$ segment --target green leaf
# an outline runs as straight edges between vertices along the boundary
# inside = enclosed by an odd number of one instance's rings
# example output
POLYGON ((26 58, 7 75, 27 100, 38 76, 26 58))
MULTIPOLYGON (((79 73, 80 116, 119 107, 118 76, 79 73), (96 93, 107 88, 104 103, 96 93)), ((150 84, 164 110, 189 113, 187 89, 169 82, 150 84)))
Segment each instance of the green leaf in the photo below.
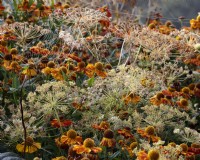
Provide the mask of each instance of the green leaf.
POLYGON ((29 0, 28 6, 30 7, 34 2, 34 0, 29 0))
POLYGON ((76 84, 77 86, 81 87, 83 83, 86 78, 86 76, 84 74, 80 73, 78 75, 77 73, 76 84))
POLYGON ((54 0, 51 0, 51 6, 53 9, 55 2, 54 4, 54 0))
POLYGON ((18 5, 17 0, 13 0, 13 6, 15 11, 19 10, 18 9, 18 5))
POLYGON ((88 82, 88 86, 90 87, 94 84, 95 78, 93 77, 89 79, 88 82))
POLYGON ((7 92, 10 93, 14 93, 18 91, 18 90, 19 89, 10 87, 9 90, 11 90, 7 92))
POLYGON ((120 153, 120 151, 115 152, 113 155, 111 155, 109 159, 111 160, 117 157, 120 153))
POLYGON ((12 87, 17 89, 20 85, 20 83, 18 77, 16 75, 13 77, 12 86, 12 87))

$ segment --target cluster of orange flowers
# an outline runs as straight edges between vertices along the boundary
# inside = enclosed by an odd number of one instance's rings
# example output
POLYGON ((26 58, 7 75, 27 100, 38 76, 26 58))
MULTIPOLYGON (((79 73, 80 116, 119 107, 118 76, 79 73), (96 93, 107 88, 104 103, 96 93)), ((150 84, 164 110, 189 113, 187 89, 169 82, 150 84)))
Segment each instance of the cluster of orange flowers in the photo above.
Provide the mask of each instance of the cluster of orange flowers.
POLYGON ((187 111, 188 109, 189 102, 188 102, 190 98, 194 96, 199 97, 200 97, 200 84, 198 83, 193 83, 189 85, 180 89, 180 88, 176 86, 174 87, 170 87, 166 90, 162 90, 164 91, 158 93, 150 99, 150 102, 155 105, 159 106, 161 104, 167 104, 173 106, 178 106, 179 108, 187 111), (178 98, 178 102, 177 100, 178 98))
POLYGON ((200 15, 199 15, 195 18, 197 19, 191 19, 190 22, 190 27, 193 29, 200 29, 200 15))
POLYGON ((50 51, 48 49, 36 46, 34 46, 30 48, 30 50, 32 53, 44 55, 49 55, 50 53, 50 51))
POLYGON ((130 95, 124 95, 123 97, 123 101, 124 101, 126 105, 130 103, 137 104, 139 101, 140 103, 141 97, 132 93, 128 94, 130 95))
POLYGON ((156 136, 156 131, 154 127, 153 126, 149 126, 144 129, 138 128, 137 130, 138 134, 139 134, 144 138, 148 139, 149 142, 158 142, 160 139, 160 137, 156 136))
POLYGON ((29 23, 30 22, 33 22, 37 20, 38 20, 39 17, 45 17, 49 16, 50 12, 51 14, 52 12, 53 7, 55 9, 61 9, 59 10, 63 11, 63 9, 69 8, 69 4, 62 5, 62 3, 58 3, 51 7, 49 6, 44 5, 44 2, 43 4, 41 0, 41 3, 38 8, 38 5, 34 3, 30 4, 29 0, 24 0, 21 2, 22 3, 18 5, 18 9, 21 11, 25 12, 27 15, 27 13, 31 15, 32 16, 28 18, 29 23))
MULTIPOLYGON (((138 146, 138 144, 134 136, 131 132, 131 129, 127 127, 120 129, 116 132, 123 137, 125 138, 118 141, 119 144, 122 148, 122 150, 126 150, 132 158, 134 156, 133 151, 134 148, 138 146)), ((112 147, 112 148, 116 146, 116 140, 115 140, 113 131, 110 129, 110 125, 107 121, 103 121, 99 124, 96 124, 92 125, 93 128, 98 130, 104 132, 103 134, 103 138, 100 144, 102 146, 108 147, 112 147)))
MULTIPOLYGON (((193 65, 197 67, 199 67, 200 65, 200 54, 196 54, 196 55, 190 58, 185 59, 184 62, 184 63, 189 65, 193 65)), ((197 69, 198 72, 200 72, 200 69, 197 69)))
MULTIPOLYGON (((77 132, 75 130, 71 129, 61 135, 61 137, 55 139, 57 146, 63 149, 67 149, 68 151, 68 156, 67 158, 71 160, 74 159, 81 159, 85 157, 97 157, 97 155, 96 154, 102 151, 102 148, 98 147, 96 147, 93 139, 89 138, 87 138, 83 141, 81 136, 79 136, 77 132)), ((57 159, 59 158, 58 156, 57 159)))
POLYGON ((9 52, 7 48, 7 47, 0 44, 0 48, 4 51, 4 55, 3 60, 1 65, 7 70, 10 71, 17 73, 22 73, 22 75, 26 75, 29 77, 33 77, 37 75, 38 73, 42 73, 47 76, 52 76, 54 79, 59 80, 64 80, 66 76, 67 77, 72 80, 76 80, 77 73, 78 74, 84 74, 90 78, 96 75, 101 76, 99 77, 105 78, 107 75, 106 70, 113 68, 108 64, 104 66, 101 62, 97 62, 94 64, 90 63, 86 64, 78 55, 74 53, 72 54, 66 54, 64 53, 59 55, 58 51, 55 51, 55 47, 54 47, 51 52, 55 54, 53 55, 59 56, 58 58, 53 61, 49 61, 48 57, 50 52, 48 49, 43 48, 39 46, 35 46, 31 48, 31 51, 35 53, 37 52, 38 53, 47 55, 40 58, 40 62, 39 63, 35 63, 32 59, 27 60, 24 56, 20 55, 20 54, 16 48, 12 48, 9 52), (25 64, 28 66, 24 68, 22 68, 20 64, 25 64), (64 61, 67 59, 67 62, 64 61))
POLYGON ((157 31, 163 34, 169 35, 173 30, 174 32, 174 28, 173 25, 171 21, 167 21, 164 25, 158 20, 160 19, 156 19, 151 21, 150 22, 148 26, 150 29, 157 31))
MULTIPOLYGON (((188 145, 184 143, 183 143, 179 145, 182 150, 181 152, 179 151, 177 151, 177 159, 179 159, 179 156, 184 155, 186 160, 195 160, 196 158, 195 154, 196 155, 200 153, 200 149, 199 148, 200 146, 197 144, 191 144, 191 147, 188 147, 188 145)), ((137 155, 138 160, 159 160, 161 158, 160 154, 164 154, 165 155, 169 152, 164 149, 164 146, 160 146, 160 148, 158 149, 152 149, 147 152, 144 150, 139 151, 137 155)), ((168 144, 168 146, 173 147, 175 148, 176 146, 177 145, 173 142, 172 142, 168 144)))

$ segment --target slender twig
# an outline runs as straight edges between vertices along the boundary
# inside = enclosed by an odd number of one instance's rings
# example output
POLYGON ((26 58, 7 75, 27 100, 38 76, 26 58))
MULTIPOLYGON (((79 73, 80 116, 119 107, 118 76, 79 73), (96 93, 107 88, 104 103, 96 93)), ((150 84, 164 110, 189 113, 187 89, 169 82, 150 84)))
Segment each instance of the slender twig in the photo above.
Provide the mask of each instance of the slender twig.
POLYGON ((24 144, 24 150, 23 155, 25 159, 26 144, 26 140, 27 134, 24 118, 23 105, 22 100, 23 102, 23 87, 26 80, 26 76, 21 86, 20 93, 21 97, 20 95, 20 100, 19 100, 21 116, 22 124, 24 132, 24 139, 25 143, 24 144))

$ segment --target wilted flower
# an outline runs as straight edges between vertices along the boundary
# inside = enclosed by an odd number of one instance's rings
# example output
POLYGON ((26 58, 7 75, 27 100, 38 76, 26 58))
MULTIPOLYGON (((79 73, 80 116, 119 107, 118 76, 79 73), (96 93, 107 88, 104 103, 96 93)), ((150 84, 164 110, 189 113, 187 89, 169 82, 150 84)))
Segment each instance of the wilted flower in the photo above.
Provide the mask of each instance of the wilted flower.
POLYGON ((31 137, 27 137, 25 141, 20 144, 17 144, 16 148, 18 151, 19 152, 24 152, 25 151, 27 153, 33 153, 37 151, 37 150, 41 148, 41 143, 35 142, 34 141, 31 137), (27 146, 26 147, 26 148, 23 147, 27 146))

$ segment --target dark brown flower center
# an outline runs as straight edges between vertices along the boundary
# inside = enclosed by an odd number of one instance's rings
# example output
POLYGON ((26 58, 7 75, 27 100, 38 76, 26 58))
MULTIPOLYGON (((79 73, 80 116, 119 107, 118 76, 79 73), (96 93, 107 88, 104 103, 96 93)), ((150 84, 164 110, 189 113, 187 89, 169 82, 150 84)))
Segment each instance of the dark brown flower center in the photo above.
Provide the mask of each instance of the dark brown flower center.
POLYGON ((104 137, 107 138, 112 139, 114 136, 114 134, 112 130, 108 129, 104 131, 104 137))

